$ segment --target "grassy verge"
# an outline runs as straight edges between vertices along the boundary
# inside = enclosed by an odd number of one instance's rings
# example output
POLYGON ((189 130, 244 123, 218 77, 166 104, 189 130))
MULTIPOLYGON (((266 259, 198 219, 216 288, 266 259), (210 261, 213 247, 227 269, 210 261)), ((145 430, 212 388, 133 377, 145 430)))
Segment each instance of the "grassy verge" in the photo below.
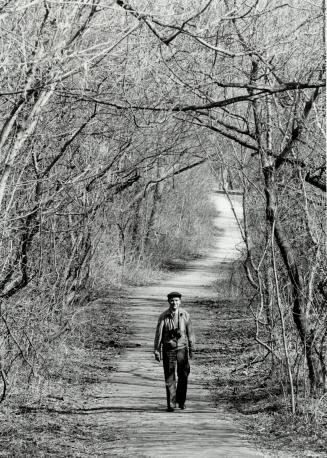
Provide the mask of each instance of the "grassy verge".
POLYGON ((0 418, 1 422, 0 437, 1 444, 0 457, 39 457, 96 456, 98 442, 113 441, 116 437, 117 431, 97 427, 97 417, 84 414, 88 399, 87 393, 101 385, 105 387, 110 384, 110 377, 115 368, 126 343, 128 328, 122 305, 124 299, 121 291, 108 291, 105 299, 95 300, 86 305, 80 313, 73 331, 60 344, 56 353, 49 355, 48 368, 48 375, 43 381, 35 380, 24 390, 11 394, 1 406, 0 418))
POLYGON ((247 300, 234 294, 227 295, 226 278, 222 278, 217 284, 218 299, 205 304, 209 310, 211 321, 211 326, 205 338, 208 349, 206 357, 202 359, 205 366, 206 378, 216 405, 222 407, 235 415, 236 420, 241 422, 247 431, 251 440, 256 442, 258 446, 270 451, 273 456, 279 456, 277 451, 285 451, 296 457, 325 457, 327 448, 327 418, 317 417, 314 399, 310 401, 311 405, 306 405, 303 409, 303 415, 292 418, 290 411, 288 398, 285 394, 286 390, 277 374, 272 373, 270 365, 265 359, 254 341, 255 329, 253 321, 250 317, 247 300))

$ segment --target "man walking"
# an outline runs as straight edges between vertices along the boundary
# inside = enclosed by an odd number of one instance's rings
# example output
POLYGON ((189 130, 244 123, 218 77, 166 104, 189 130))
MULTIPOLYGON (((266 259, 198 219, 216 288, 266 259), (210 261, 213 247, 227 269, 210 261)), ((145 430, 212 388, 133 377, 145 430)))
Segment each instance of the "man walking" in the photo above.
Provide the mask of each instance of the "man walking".
POLYGON ((181 303, 181 294, 177 292, 172 292, 167 295, 169 306, 159 317, 155 335, 154 346, 154 351, 155 359, 160 362, 162 356, 165 379, 167 400, 167 412, 173 412, 178 402, 180 409, 186 409, 185 403, 187 391, 187 383, 190 370, 189 358, 191 359, 193 354, 195 341, 190 317, 188 312, 180 307, 181 303), (176 367, 178 379, 177 388, 176 390, 176 367))

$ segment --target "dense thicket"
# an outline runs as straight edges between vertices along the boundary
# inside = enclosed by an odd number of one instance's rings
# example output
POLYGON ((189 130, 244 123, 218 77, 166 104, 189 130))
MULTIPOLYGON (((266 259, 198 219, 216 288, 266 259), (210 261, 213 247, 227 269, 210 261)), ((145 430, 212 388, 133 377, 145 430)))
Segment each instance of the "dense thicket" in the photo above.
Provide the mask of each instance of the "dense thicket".
POLYGON ((1 4, 2 37, 1 46, 2 71, 1 78, 1 160, 0 195, 1 215, 1 314, 1 370, 4 397, 7 387, 47 372, 48 355, 55 353, 72 328, 90 290, 131 281, 135 283, 144 281, 173 257, 182 258, 198 254, 208 243, 210 231, 210 211, 207 195, 212 185, 206 178, 204 162, 197 149, 200 140, 187 123, 177 126, 170 114, 155 114, 116 107, 115 103, 157 103, 156 72, 143 65, 144 59, 150 57, 138 40, 147 38, 119 6, 108 8, 96 1, 87 4, 39 2, 35 3, 8 1, 1 4), (105 94, 111 104, 96 102, 105 94))
POLYGON ((210 186, 209 168, 224 186, 242 189, 244 197, 244 217, 240 227, 245 241, 244 266, 259 305, 253 312, 257 325, 257 339, 271 361, 284 369, 291 389, 293 412, 295 373, 299 387, 309 384, 313 393, 327 389, 326 348, 326 243, 325 208, 326 174, 324 148, 324 103, 325 71, 324 2, 265 0, 238 1, 220 0, 177 2, 148 1, 130 2, 119 0, 109 5, 97 0, 86 3, 7 1, 0 2, 1 42, 1 170, 0 184, 1 226, 1 270, 2 376, 5 381, 11 367, 21 360, 33 372, 41 345, 61 337, 70 326, 76 309, 82 302, 90 277, 101 270, 104 283, 128 278, 128 269, 147 264, 158 265, 176 254, 186 256, 207 237, 206 220, 211 211, 202 204, 210 186))

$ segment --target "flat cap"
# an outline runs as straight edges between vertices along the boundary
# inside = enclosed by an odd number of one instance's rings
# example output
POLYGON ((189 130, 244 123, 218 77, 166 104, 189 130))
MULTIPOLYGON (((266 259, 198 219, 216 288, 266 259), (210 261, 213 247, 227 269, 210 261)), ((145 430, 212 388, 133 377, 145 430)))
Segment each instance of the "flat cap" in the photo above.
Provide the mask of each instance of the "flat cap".
POLYGON ((182 298, 180 297, 182 297, 181 293, 177 292, 172 292, 167 295, 168 299, 168 300, 174 297, 182 298))

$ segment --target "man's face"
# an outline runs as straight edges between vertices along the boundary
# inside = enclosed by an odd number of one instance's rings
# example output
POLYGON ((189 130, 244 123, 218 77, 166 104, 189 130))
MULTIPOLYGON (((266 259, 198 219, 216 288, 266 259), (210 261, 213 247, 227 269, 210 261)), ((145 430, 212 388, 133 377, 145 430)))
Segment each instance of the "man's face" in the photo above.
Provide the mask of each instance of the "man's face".
POLYGON ((178 297, 173 297, 171 298, 170 298, 168 302, 169 302, 171 312, 172 311, 176 311, 180 305, 181 301, 182 300, 178 297))

